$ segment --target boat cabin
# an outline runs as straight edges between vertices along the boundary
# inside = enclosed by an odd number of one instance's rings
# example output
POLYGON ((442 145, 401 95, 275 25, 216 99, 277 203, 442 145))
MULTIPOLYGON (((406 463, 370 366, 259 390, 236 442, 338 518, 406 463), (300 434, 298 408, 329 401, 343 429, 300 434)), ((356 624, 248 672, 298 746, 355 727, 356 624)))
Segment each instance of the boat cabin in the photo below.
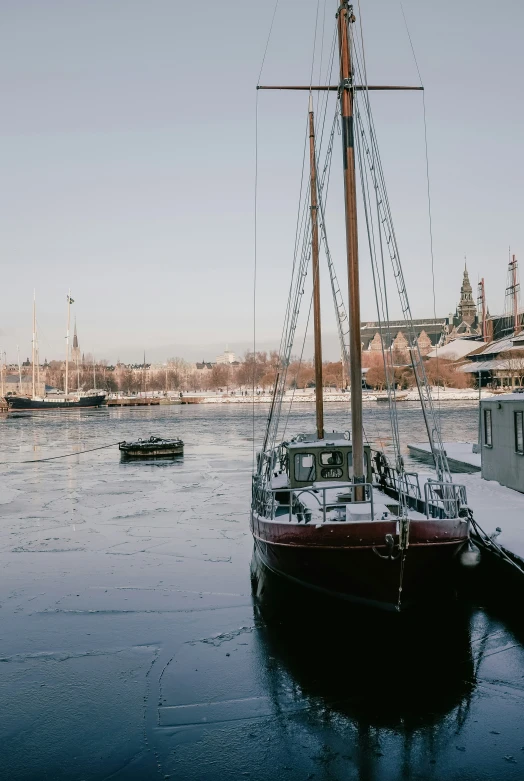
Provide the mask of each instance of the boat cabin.
MULTIPOLYGON (((342 434, 329 434, 322 440, 305 435, 287 444, 289 487, 294 488, 304 487, 313 483, 331 483, 335 482, 348 483, 352 482, 353 476, 352 443, 342 434)), ((366 482, 372 483, 370 447, 366 445, 364 454, 366 482)))

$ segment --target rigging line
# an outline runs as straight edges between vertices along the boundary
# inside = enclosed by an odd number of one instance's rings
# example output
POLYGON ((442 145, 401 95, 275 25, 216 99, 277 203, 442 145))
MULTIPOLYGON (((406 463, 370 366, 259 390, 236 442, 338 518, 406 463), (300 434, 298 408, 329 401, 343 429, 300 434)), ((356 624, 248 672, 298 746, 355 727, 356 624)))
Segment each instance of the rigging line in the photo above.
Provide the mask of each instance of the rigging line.
POLYGON ((274 23, 279 3, 279 0, 276 0, 271 21, 267 39, 264 51, 260 69, 257 82, 257 86, 259 85, 263 70, 270 41, 272 33, 274 23))
MULTIPOLYGON (((287 324, 286 342, 287 350, 284 363, 285 367, 284 372, 283 384, 281 389, 282 393, 278 407, 275 430, 275 443, 280 420, 282 401, 282 397, 285 390, 285 383, 287 379, 287 371, 296 329, 296 323, 298 318, 300 299, 304 291, 303 288, 305 278, 311 255, 311 247, 309 234, 306 230, 304 225, 303 247, 301 261, 296 280, 296 284, 292 314, 293 322, 287 324)), ((324 187, 327 169, 325 167, 322 174, 319 192, 324 187)), ((288 414, 288 419, 294 397, 293 393, 288 414)), ((308 194, 310 190, 310 183, 309 181, 308 194)), ((304 205, 308 205, 305 200, 304 205)))
MULTIPOLYGON (((396 394, 395 387, 393 365, 392 340, 389 322, 389 313, 383 247, 378 201, 378 188, 374 187, 378 222, 378 233, 382 267, 382 279, 380 273, 376 253, 375 235, 367 170, 363 164, 361 143, 366 140, 358 101, 356 101, 356 119, 361 128, 361 134, 356 133, 357 147, 366 220, 378 317, 380 333, 382 332, 380 311, 386 323, 391 369, 393 373, 393 384, 390 379, 383 340, 381 335, 381 349, 385 376, 388 392, 388 403, 391 433, 394 445, 395 457, 397 469, 403 469, 403 463, 400 450, 400 437, 397 412, 394 403, 396 394), (377 279, 379 294, 377 296, 377 279), (370 220, 368 216, 368 202, 369 210, 370 220)), ((361 82, 367 86, 367 78, 361 20, 360 22, 362 57, 362 73, 361 69, 357 43, 354 36, 352 28, 350 28, 350 39, 353 44, 354 54, 354 62, 361 82)), ((369 102, 369 94, 366 88, 366 97, 369 102)), ((373 153, 373 167, 375 164, 375 157, 373 153)))
MULTIPOLYGON (((296 278, 291 280, 287 311, 281 341, 279 354, 282 371, 276 415, 274 416, 275 422, 274 430, 275 442, 279 427, 283 395, 287 378, 287 370, 296 331, 296 324, 299 312, 300 300, 303 293, 304 280, 307 275, 311 250, 309 240, 309 234, 306 229, 308 223, 306 217, 309 212, 307 208, 308 202, 307 196, 310 190, 309 180, 303 210, 302 222, 299 233, 302 238, 302 252, 296 278)), ((326 174, 326 168, 324 168, 320 184, 320 190, 325 186, 326 174)), ((324 111, 324 125, 325 123, 328 102, 326 101, 324 111)))
POLYGON ((277 412, 273 433, 272 447, 274 447, 280 422, 280 418, 283 399, 292 349, 294 342, 298 317, 300 310, 300 300, 304 292, 304 279, 307 272, 303 270, 308 267, 311 254, 311 244, 304 247, 299 272, 297 275, 297 286, 296 284, 294 303, 292 309, 292 317, 287 329, 285 345, 286 350, 281 363, 284 376, 280 385, 277 412))
MULTIPOLYGON (((391 415, 390 385, 384 343, 382 336, 382 322, 386 319, 384 313, 384 294, 376 256, 375 233, 373 222, 367 170, 363 164, 362 155, 361 140, 358 133, 355 134, 364 208, 364 212, 366 223, 373 281, 377 310, 382 358, 384 369, 384 374, 388 391, 388 399, 390 410, 390 417, 391 435, 395 443, 395 437, 391 415)), ((382 255, 382 245, 380 229, 378 231, 380 241, 381 253, 382 255)), ((357 109, 357 126, 360 118, 357 109)), ((390 336, 388 328, 388 336, 390 336)))
POLYGON ((302 168, 299 195, 299 204, 298 204, 292 269, 289 288, 288 299, 279 349, 279 359, 285 347, 284 342, 288 323, 291 312, 291 300, 299 245, 303 242, 302 236, 305 223, 307 200, 308 188, 304 198, 304 202, 302 202, 304 180, 305 162, 308 132, 306 121, 303 151, 302 168))
POLYGON ((306 340, 308 332, 313 300, 313 293, 312 291, 304 334, 298 367, 294 379, 294 386, 287 414, 284 430, 281 438, 284 440, 288 425, 292 407, 296 391, 297 382, 296 381, 299 376, 302 363, 306 340))
POLYGON ((252 470, 254 475, 255 469, 255 458, 256 454, 255 441, 255 370, 256 348, 256 299, 257 277, 257 228, 258 184, 258 90, 256 90, 255 107, 255 171, 254 194, 254 261, 253 284, 253 376, 252 399, 252 470))
POLYGON ((360 134, 356 133, 362 185, 368 235, 371 227, 370 252, 379 326, 381 349, 386 383, 388 394, 388 402, 391 434, 394 445, 396 467, 402 466, 400 447, 400 438, 397 412, 394 403, 396 395, 393 371, 393 379, 389 370, 386 357, 386 351, 382 337, 382 323, 385 323, 385 331, 388 342, 387 351, 390 357, 390 369, 393 370, 392 337, 391 329, 389 321, 389 314, 382 234, 379 215, 377 191, 374 187, 378 224, 378 238, 380 250, 381 266, 380 268, 377 257, 373 212, 369 190, 369 175, 367 169, 363 164, 361 142, 365 138, 360 110, 357 102, 356 110, 357 128, 360 127, 360 134), (368 218, 367 208, 372 218, 368 218), (378 296, 377 293, 377 281, 378 283, 378 296))
MULTIPOLYGON (((360 133, 355 134, 360 175, 365 216, 371 260, 372 272, 379 327, 379 333, 382 333, 382 322, 384 318, 384 302, 378 264, 376 257, 375 239, 369 190, 367 170, 363 164, 360 133), (377 278, 378 280, 378 291, 377 288, 377 278)), ((388 391, 388 402, 391 434, 393 442, 396 465, 401 465, 400 454, 400 442, 397 419, 391 396, 391 384, 383 341, 381 337, 381 349, 386 383, 388 391)), ((383 254, 380 228, 378 229, 382 258, 383 254)), ((360 120, 360 113, 357 105, 357 125, 360 120)), ((403 505, 403 495, 399 494, 403 505)))
MULTIPOLYGON (((255 111, 255 181, 254 204, 254 262, 253 285, 253 388, 252 411, 252 471, 255 472, 255 386, 256 332, 256 297, 257 275, 257 207, 258 185, 258 95, 259 89, 256 90, 255 111)), ((279 0, 276 0, 258 77, 257 86, 259 85, 263 70, 270 41, 274 23, 279 3, 279 0)))
POLYGON ((313 44, 312 60, 311 64, 310 81, 310 87, 313 82, 314 68, 316 49, 318 22, 319 9, 320 5, 320 0, 317 0, 315 23, 314 31, 313 44))
MULTIPOLYGON (((322 70, 324 47, 325 32, 326 12, 326 8, 327 0, 324 0, 324 5, 322 15, 321 47, 320 53, 319 68, 319 84, 325 83, 326 84, 331 82, 322 82, 321 78, 322 74, 322 70)), ((317 101, 317 113, 318 111, 320 102, 323 96, 318 92, 316 97, 317 101)))
POLYGON ((369 160, 369 151, 366 149, 367 162, 376 188, 380 190, 380 199, 379 204, 382 208, 383 216, 379 217, 383 227, 388 229, 387 242, 390 258, 397 288, 401 301, 403 314, 410 333, 410 338, 417 355, 415 370, 420 381, 418 385, 423 407, 427 409, 433 423, 433 429, 430 436, 430 442, 435 439, 438 447, 431 447, 439 477, 447 482, 451 482, 451 476, 445 453, 443 449, 441 432, 438 424, 419 346, 415 334, 409 301, 402 268, 385 180, 376 138, 376 134, 369 102, 369 97, 364 90, 363 95, 368 107, 368 120, 371 146, 374 153, 374 165, 369 160))
MULTIPOLYGON (((287 368, 295 336, 300 300, 303 293, 304 280, 307 273, 306 268, 309 264, 310 252, 308 241, 309 235, 306 229, 307 225, 308 203, 307 196, 310 190, 309 180, 306 195, 303 202, 302 221, 300 221, 300 197, 297 218, 297 231, 295 241, 294 261, 286 314, 279 351, 280 362, 283 369, 280 385, 279 401, 275 418, 275 437, 279 426, 282 401, 282 395, 284 391, 287 377, 287 368), (302 242, 301 256, 296 277, 294 276, 298 246, 302 242)), ((330 76, 333 68, 336 39, 336 28, 333 37, 328 68, 330 76)), ((323 140, 329 95, 326 94, 323 110, 321 145, 323 140)), ((324 187, 326 170, 321 179, 320 187, 324 187)), ((303 157, 302 179, 304 175, 304 155, 303 157)), ((306 128, 305 144, 307 144, 307 126, 306 128)), ((312 74, 314 71, 314 56, 312 66, 312 74)), ((301 185, 301 196, 304 188, 301 185)), ((317 21, 318 25, 318 6, 317 9, 317 21)))
POLYGON ((57 456, 44 458, 21 461, 15 461, 11 462, 9 461, 0 462, 1 465, 7 465, 16 466, 20 464, 39 463, 73 456, 105 449, 122 444, 122 442, 115 442, 107 445, 83 450, 61 455, 57 456))
MULTIPOLYGON (((424 135, 426 172, 428 211, 431 265, 432 279, 433 307, 434 319, 436 320, 436 302, 435 281, 434 258, 433 226, 429 166, 429 157, 428 148, 426 107, 425 98, 425 90, 422 91, 424 135)), ((421 86, 424 86, 415 50, 403 6, 402 0, 399 0, 400 7, 413 58, 421 86)), ((441 411, 440 388, 438 387, 438 398, 439 420, 441 426, 441 411)), ((436 349, 437 371, 437 376, 439 376, 439 352, 437 344, 436 349)))
MULTIPOLYGON (((338 102, 337 104, 325 161, 323 176, 327 177, 326 202, 323 197, 323 185, 318 189, 318 202, 320 215, 321 241, 323 245, 329 272, 336 319, 341 351, 341 365, 349 366, 348 348, 343 338, 349 333, 349 321, 337 276, 332 259, 327 236, 327 228, 325 214, 325 209, 327 202, 329 180, 331 168, 334 134, 338 118, 338 102), (348 331, 344 332, 342 322, 347 322, 348 331)), ((362 426, 366 443, 370 444, 366 429, 362 426)))

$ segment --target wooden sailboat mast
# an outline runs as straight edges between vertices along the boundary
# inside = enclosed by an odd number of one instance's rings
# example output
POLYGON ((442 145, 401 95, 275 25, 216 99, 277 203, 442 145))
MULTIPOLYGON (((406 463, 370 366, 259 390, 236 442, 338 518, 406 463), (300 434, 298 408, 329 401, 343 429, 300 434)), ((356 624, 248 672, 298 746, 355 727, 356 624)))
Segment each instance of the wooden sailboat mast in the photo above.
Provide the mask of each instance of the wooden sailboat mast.
POLYGON ((309 109, 309 134, 310 156, 310 184, 312 243, 313 300, 314 320, 314 350, 315 372, 316 419, 317 435, 318 439, 324 439, 323 402, 322 344, 321 337, 320 281, 319 276, 319 246, 318 223, 317 180, 315 145, 314 117, 312 97, 310 94, 309 109))
POLYGON ((345 196, 346 244, 349 302, 349 324, 350 328, 349 347, 350 357, 349 376, 351 388, 351 428, 353 455, 353 478, 356 483, 365 481, 363 433, 362 396, 362 368, 361 345, 359 271, 355 158, 353 116, 354 92, 375 90, 423 90, 423 86, 415 87, 408 86, 355 84, 353 78, 348 26, 354 22, 353 7, 347 0, 337 0, 337 10, 340 69, 340 83, 336 85, 317 85, 313 86, 289 85, 257 85, 257 89, 327 91, 339 92, 342 125, 344 192, 345 196))
POLYGON ((347 25, 354 22, 354 17, 346 2, 342 2, 338 14, 338 25, 340 68, 340 101, 342 126, 346 235, 346 246, 348 277, 350 335, 349 339, 351 400, 351 427, 353 458, 353 478, 355 482, 364 482, 364 459, 362 401, 362 376, 359 273, 355 160, 353 116, 352 69, 347 25))

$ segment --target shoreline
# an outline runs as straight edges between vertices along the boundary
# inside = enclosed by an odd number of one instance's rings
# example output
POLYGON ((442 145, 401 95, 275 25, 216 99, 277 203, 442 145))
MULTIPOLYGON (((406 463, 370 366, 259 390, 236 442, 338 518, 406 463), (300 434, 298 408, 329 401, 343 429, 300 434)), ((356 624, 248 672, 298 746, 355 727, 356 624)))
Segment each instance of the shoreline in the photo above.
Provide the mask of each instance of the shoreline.
MULTIPOLYGON (((204 395, 187 393, 180 400, 180 404, 258 404, 263 403, 270 404, 272 400, 272 394, 266 393, 254 396, 224 395, 204 395)), ((439 403, 445 401, 479 401, 478 391, 464 391, 453 389, 437 392, 432 388, 432 401, 439 403)), ((294 397, 291 393, 286 393, 283 398, 285 402, 293 400, 293 403, 315 403, 315 393, 295 393, 294 397)), ((324 397, 324 403, 342 403, 351 401, 351 393, 326 393, 324 397)), ((417 390, 413 392, 399 392, 400 399, 397 395, 397 403, 420 402, 417 390)), ((363 403, 372 403, 387 404, 387 398, 382 394, 369 393, 363 395, 363 403)), ((481 398, 490 398, 497 394, 484 391, 481 398)))

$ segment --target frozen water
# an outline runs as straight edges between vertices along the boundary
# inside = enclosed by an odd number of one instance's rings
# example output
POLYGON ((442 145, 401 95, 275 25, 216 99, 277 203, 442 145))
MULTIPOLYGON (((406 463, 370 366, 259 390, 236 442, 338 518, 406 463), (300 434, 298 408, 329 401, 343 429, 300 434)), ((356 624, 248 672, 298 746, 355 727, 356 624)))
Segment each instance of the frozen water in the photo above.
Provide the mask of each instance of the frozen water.
MULTIPOLYGON (((524 775, 521 728, 523 652, 519 634, 482 609, 467 613, 457 631, 439 632, 449 645, 421 644, 419 630, 398 637, 379 617, 323 620, 308 609, 304 623, 296 622, 303 597, 294 595, 292 605, 275 624, 253 604, 249 572, 252 545, 248 524, 253 447, 251 411, 247 405, 195 406, 46 414, 0 419, 1 460, 10 462, 0 465, 0 713, 1 779, 89 781, 160 778, 215 779, 394 779, 406 776, 408 767, 414 778, 520 779, 524 775), (44 463, 21 464, 27 460, 149 435, 181 436, 186 444, 183 460, 152 463, 122 463, 116 448, 44 463)), ((476 404, 451 403, 442 410, 444 438, 472 439, 477 430, 476 404)), ((365 410, 367 438, 390 446, 386 409, 365 410)), ((422 441, 425 432, 419 410, 407 404, 399 414, 404 441, 422 441)), ((333 403, 326 409, 326 429, 348 429, 348 406, 333 403)), ((293 412, 287 433, 312 430, 312 405, 293 412)), ((257 442, 261 440, 267 407, 256 406, 257 442)))

